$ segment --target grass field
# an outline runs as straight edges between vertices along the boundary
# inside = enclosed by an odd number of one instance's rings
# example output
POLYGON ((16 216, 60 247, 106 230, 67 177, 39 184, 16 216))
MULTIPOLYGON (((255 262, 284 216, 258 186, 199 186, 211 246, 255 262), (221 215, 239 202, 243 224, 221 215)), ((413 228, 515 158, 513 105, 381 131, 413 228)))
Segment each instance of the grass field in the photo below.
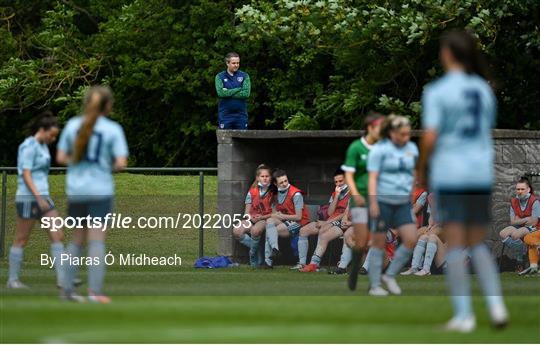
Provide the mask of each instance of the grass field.
MULTIPOLYGON (((39 253, 48 251, 48 242, 44 234, 36 230, 25 254, 25 263, 21 279, 33 288, 27 291, 6 291, 3 285, 8 271, 5 257, 0 260, 1 289, 0 342, 215 342, 222 343, 265 342, 321 343, 328 342, 423 342, 540 343, 540 277, 521 278, 509 273, 503 275, 503 285, 512 319, 511 326, 504 331, 494 331, 489 326, 482 297, 474 296, 479 326, 473 334, 464 335, 443 333, 439 327, 452 315, 442 276, 406 277, 400 280, 405 296, 376 298, 366 296, 367 278, 360 277, 358 290, 352 294, 346 288, 345 277, 322 273, 304 274, 289 271, 286 267, 265 271, 241 267, 219 270, 196 270, 191 267, 197 253, 197 230, 157 231, 135 229, 111 232, 107 246, 117 252, 144 252, 169 255, 175 252, 183 257, 182 267, 109 267, 106 281, 106 291, 114 299, 111 305, 77 305, 58 301, 53 272, 39 265, 39 253)), ((197 212, 198 177, 152 176, 122 174, 117 176, 117 187, 121 209, 134 213, 169 214, 181 208, 183 212, 197 212)), ((216 178, 206 178, 207 213, 215 212, 216 178)), ((63 176, 51 176, 52 193, 59 209, 63 213, 62 196, 63 176)), ((217 234, 211 231, 206 233, 205 254, 214 254, 217 234)), ((8 222, 7 244, 12 241, 15 210, 10 203, 8 222)), ((14 177, 9 177, 10 201, 14 192, 14 177)))

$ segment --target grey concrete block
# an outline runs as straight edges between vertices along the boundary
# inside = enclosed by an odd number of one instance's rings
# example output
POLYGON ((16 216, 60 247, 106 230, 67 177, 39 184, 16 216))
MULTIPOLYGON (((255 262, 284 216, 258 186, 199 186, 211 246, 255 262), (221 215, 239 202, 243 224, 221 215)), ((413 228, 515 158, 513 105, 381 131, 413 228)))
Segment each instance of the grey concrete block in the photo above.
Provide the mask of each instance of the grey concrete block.
POLYGON ((226 181, 235 180, 232 173, 232 163, 230 162, 218 162, 218 181, 226 181))
POLYGON ((511 183, 515 181, 516 180, 516 176, 519 174, 519 170, 515 168, 512 164, 506 163, 502 163, 500 164, 495 164, 495 180, 500 183, 511 183))
POLYGON ((518 163, 526 163, 527 161, 526 152, 523 146, 519 145, 505 145, 507 146, 503 146, 503 159, 505 162, 518 163))
POLYGON ((537 144, 529 144, 523 145, 524 150, 526 153, 526 163, 538 163, 539 168, 540 166, 540 143, 535 143, 537 144))
POLYGON ((218 163, 223 162, 231 162, 232 160, 232 152, 233 144, 219 144, 217 148, 217 159, 218 163))

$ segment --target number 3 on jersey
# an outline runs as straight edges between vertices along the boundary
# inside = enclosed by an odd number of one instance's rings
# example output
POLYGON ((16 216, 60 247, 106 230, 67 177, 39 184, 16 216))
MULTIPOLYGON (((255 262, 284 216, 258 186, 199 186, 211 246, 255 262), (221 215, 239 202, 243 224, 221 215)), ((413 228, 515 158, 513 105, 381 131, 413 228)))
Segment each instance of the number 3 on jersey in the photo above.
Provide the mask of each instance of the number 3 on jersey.
POLYGON ((472 121, 468 121, 469 125, 462 129, 462 135, 469 138, 474 137, 480 132, 481 122, 480 116, 481 112, 481 99, 480 92, 475 89, 464 90, 464 98, 467 103, 467 107, 466 109, 472 121))

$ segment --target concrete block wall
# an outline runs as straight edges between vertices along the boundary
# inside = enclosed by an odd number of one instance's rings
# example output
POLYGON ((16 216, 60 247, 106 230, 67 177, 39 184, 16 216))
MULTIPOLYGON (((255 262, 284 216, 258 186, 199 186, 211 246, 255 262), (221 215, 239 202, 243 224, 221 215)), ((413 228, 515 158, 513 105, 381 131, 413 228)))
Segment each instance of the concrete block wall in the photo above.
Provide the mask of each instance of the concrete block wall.
MULTIPOLYGON (((291 183, 304 191, 306 202, 312 204, 320 204, 326 202, 333 189, 333 171, 342 164, 348 144, 362 135, 362 131, 267 131, 251 130, 247 131, 225 130, 217 130, 218 148, 218 213, 223 214, 243 213, 245 195, 254 178, 254 171, 259 164, 264 163, 272 167, 286 169, 291 183)), ((499 252, 497 230, 507 225, 508 220, 509 199, 513 192, 514 183, 519 176, 531 172, 540 172, 540 131, 494 130, 496 182, 494 186, 494 220, 489 238, 495 254, 499 252)), ((232 229, 224 229, 220 230, 218 249, 219 255, 239 255, 238 244, 232 239, 232 229)), ((533 178, 540 191, 540 177, 533 178)), ((415 131, 412 140, 417 140, 421 132, 415 131)))

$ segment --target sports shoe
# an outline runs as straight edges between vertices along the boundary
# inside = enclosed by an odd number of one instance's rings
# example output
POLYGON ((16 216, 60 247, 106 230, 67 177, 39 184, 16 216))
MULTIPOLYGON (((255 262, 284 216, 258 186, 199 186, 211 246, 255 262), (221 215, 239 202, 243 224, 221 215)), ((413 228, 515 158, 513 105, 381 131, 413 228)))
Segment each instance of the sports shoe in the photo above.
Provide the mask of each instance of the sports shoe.
POLYGON ((389 294, 390 293, 380 286, 376 286, 378 287, 373 287, 369 289, 368 294, 371 296, 388 296, 389 294))
POLYGON ((381 280, 386 286, 389 292, 395 295, 399 295, 402 293, 401 289, 394 278, 390 277, 386 275, 382 275, 381 280))
POLYGON ((337 267, 328 271, 328 274, 337 275, 342 275, 347 273, 347 269, 339 267, 337 267))
POLYGON ((409 267, 409 269, 405 271, 400 273, 400 275, 406 276, 409 275, 414 274, 418 272, 418 269, 416 268, 411 267, 410 269, 409 267))
POLYGON ((368 273, 368 271, 363 267, 362 266, 359 270, 359 274, 362 275, 367 275, 368 273))
POLYGON ((311 264, 309 264, 305 266, 301 269, 298 271, 303 272, 317 272, 318 270, 318 266, 315 264, 309 263, 311 264))
MULTIPOLYGON (((81 278, 75 278, 73 281, 73 286, 76 287, 77 287, 83 284, 83 282, 81 278)), ((56 285, 58 289, 61 289, 62 287, 60 282, 56 282, 58 283, 56 285)))
POLYGON ((473 331, 476 327, 476 322, 475 317, 472 315, 465 318, 454 317, 449 321, 447 323, 444 327, 445 330, 450 332, 469 333, 473 331))
POLYGON ((416 276, 427 276, 431 275, 431 272, 429 270, 423 269, 413 274, 416 276))
POLYGON ((281 253, 278 249, 274 248, 273 248, 271 253, 270 258, 273 262, 277 260, 281 255, 281 253))
POLYGON ((304 266, 303 264, 297 263, 297 264, 289 268, 289 270, 299 270, 303 268, 304 266))
POLYGON ((91 289, 88 289, 88 301, 92 303, 105 304, 109 304, 111 301, 111 299, 107 296, 99 294, 95 294, 91 289))
POLYGON ((269 269, 273 269, 273 265, 270 265, 265 262, 264 261, 263 265, 259 266, 261 269, 265 269, 265 270, 269 269))
POLYGON ((29 287, 21 282, 21 281, 17 279, 15 280, 8 280, 6 287, 9 289, 29 289, 29 287))
POLYGON ((538 273, 538 267, 534 267, 530 266, 530 267, 518 273, 520 276, 536 274, 538 273))
POLYGON ((86 298, 80 295, 73 291, 69 292, 65 291, 67 290, 62 289, 60 293, 60 299, 66 301, 78 303, 86 303, 86 298))
POLYGON ((490 317, 492 326, 495 328, 500 329, 505 328, 509 322, 508 313, 506 308, 504 304, 500 303, 502 304, 497 304, 490 307, 489 310, 490 317))

